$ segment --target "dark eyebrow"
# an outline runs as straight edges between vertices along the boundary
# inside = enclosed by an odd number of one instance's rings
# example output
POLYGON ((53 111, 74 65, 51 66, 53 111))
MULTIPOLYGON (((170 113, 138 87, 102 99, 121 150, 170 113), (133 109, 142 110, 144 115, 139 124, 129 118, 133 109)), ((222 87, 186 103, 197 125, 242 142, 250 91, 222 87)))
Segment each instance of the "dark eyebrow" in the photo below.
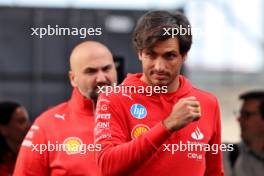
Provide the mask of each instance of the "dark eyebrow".
POLYGON ((105 71, 112 68, 112 64, 107 64, 109 65, 106 65, 102 67, 96 68, 98 67, 88 67, 84 69, 84 72, 87 73, 94 73, 101 69, 101 70, 105 71))
POLYGON ((166 51, 166 53, 179 53, 175 50, 174 49, 166 51))
POLYGON ((180 53, 175 50, 169 50, 165 52, 164 55, 168 55, 173 54, 177 56, 180 55, 178 54, 180 53))
POLYGON ((86 73, 90 73, 95 72, 99 69, 92 67, 88 67, 84 69, 85 74, 86 73))
POLYGON ((112 68, 112 64, 109 64, 103 67, 102 68, 103 71, 107 70, 112 68))

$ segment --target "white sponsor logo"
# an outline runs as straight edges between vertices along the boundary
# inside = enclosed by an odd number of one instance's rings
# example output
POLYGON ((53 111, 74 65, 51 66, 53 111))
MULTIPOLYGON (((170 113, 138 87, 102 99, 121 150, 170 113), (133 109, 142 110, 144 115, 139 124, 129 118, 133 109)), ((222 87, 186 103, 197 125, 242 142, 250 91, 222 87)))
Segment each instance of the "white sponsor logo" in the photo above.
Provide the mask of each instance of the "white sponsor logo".
POLYGON ((106 99, 102 98, 98 101, 100 102, 104 102, 109 103, 110 101, 106 99))
POLYGON ((32 141, 28 140, 25 139, 22 143, 22 146, 29 147, 31 147, 32 143, 32 141))
POLYGON ((99 112, 97 111, 107 111, 108 109, 108 104, 110 101, 106 99, 102 98, 102 100, 101 98, 97 104, 96 114, 97 113, 99 112))
POLYGON ((33 130, 39 130, 39 126, 35 125, 32 125, 31 128, 33 130))
POLYGON ((107 111, 108 107, 106 104, 101 104, 103 105, 100 105, 99 109, 102 111, 107 111))
POLYGON ((110 123, 108 122, 99 122, 96 124, 96 128, 99 129, 109 129, 110 125, 110 123))
POLYGON ((133 100, 131 95, 130 95, 123 93, 122 95, 129 98, 131 100, 133 100))
POLYGON ((203 158, 202 154, 193 153, 189 153, 188 152, 187 157, 191 159, 202 160, 203 158))
POLYGON ((34 131, 28 131, 27 136, 26 134, 26 138, 32 138, 34 134, 34 131))
POLYGON ((111 138, 112 137, 110 133, 106 133, 108 134, 103 134, 95 139, 95 142, 96 144, 99 140, 107 138, 111 138))
POLYGON ((33 138, 34 134, 35 131, 39 130, 39 126, 35 125, 32 125, 25 138, 33 138))
POLYGON ((192 138, 196 140, 202 140, 204 138, 204 134, 202 133, 198 127, 198 125, 195 130, 191 135, 192 138))
POLYGON ((64 120, 65 120, 65 114, 55 114, 54 117, 57 118, 64 120))
POLYGON ((96 121, 97 123, 98 119, 102 119, 109 120, 111 118, 111 114, 107 113, 108 114, 97 114, 96 117, 95 121, 96 121))
POLYGON ((100 134, 101 132, 102 134, 103 129, 94 128, 94 135, 96 135, 96 136, 100 134))

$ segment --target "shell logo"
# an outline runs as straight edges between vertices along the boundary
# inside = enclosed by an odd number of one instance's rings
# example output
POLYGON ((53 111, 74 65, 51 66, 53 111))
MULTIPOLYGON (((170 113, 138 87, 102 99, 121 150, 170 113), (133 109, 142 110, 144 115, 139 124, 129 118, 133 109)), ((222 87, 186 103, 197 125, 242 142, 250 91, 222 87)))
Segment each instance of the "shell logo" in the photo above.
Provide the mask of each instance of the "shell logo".
POLYGON ((80 153, 81 152, 81 148, 83 145, 82 140, 80 138, 76 137, 69 137, 65 139, 63 143, 64 145, 64 149, 68 155, 80 153))
POLYGON ((131 138, 134 139, 138 137, 144 133, 150 130, 150 129, 147 125, 141 124, 139 124, 135 126, 132 130, 131 134, 131 138))

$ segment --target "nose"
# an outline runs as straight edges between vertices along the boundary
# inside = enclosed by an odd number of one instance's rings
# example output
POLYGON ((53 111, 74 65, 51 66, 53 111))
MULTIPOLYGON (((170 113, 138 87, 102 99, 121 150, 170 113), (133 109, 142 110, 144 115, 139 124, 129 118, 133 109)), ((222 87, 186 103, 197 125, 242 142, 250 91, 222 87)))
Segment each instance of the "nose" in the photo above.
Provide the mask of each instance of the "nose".
POLYGON ((97 74, 96 79, 97 84, 98 83, 102 82, 106 82, 107 80, 107 78, 104 72, 103 71, 99 71, 97 74))
POLYGON ((165 61, 160 57, 158 57, 155 61, 154 65, 154 69, 157 71, 164 71, 166 66, 165 65, 165 61))

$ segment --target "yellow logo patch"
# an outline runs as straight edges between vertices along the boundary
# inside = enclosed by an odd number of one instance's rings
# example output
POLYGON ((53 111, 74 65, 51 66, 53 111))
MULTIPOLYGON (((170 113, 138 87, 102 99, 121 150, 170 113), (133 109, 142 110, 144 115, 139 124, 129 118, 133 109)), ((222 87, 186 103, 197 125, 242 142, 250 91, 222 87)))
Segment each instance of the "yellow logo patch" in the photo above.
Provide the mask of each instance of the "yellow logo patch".
POLYGON ((83 144, 80 138, 76 137, 69 137, 65 139, 63 143, 64 144, 64 148, 66 152, 68 155, 80 153, 81 152, 81 148, 83 145, 83 144))
POLYGON ((135 126, 132 130, 131 134, 131 138, 134 139, 138 137, 144 133, 150 130, 150 129, 147 125, 141 124, 139 124, 135 126))

